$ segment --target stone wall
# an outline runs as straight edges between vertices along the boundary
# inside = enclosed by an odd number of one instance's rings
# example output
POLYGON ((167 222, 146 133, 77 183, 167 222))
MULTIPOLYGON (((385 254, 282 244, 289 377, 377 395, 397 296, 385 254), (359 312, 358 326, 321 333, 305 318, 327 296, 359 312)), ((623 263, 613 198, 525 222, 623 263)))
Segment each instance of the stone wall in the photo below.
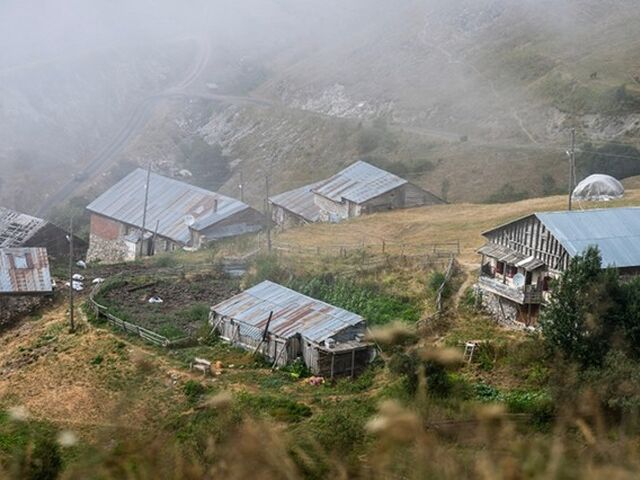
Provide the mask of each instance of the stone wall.
POLYGON ((487 291, 476 285, 476 294, 480 295, 482 300, 482 307, 501 325, 511 328, 520 328, 524 327, 524 324, 518 320, 519 314, 519 308, 517 304, 509 300, 487 291))
POLYGON ((128 248, 125 242, 121 239, 109 240, 92 233, 90 236, 90 245, 87 254, 87 261, 92 262, 99 262, 108 264, 113 263, 119 263, 125 261, 128 256, 128 248))

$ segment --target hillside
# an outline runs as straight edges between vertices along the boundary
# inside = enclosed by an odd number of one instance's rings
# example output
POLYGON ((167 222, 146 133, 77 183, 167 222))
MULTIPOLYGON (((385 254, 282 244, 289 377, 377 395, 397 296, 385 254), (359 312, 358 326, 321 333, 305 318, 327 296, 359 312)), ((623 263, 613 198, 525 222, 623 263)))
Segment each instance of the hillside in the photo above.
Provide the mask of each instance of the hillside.
MULTIPOLYGON (((164 322, 201 322, 198 345, 168 349, 152 346, 78 310, 79 330, 69 334, 64 298, 0 335, 0 413, 0 436, 0 468, 25 468, 11 462, 12 453, 61 431, 75 440, 61 451, 68 478, 82 478, 88 472, 99 472, 100 478, 118 478, 132 461, 146 472, 170 469, 176 478, 201 478, 204 471, 228 472, 229 478, 250 478, 252 467, 234 461, 240 444, 264 474, 260 478, 318 478, 330 471, 348 472, 350 478, 369 478, 368 470, 440 473, 440 478, 475 478, 470 472, 483 469, 487 462, 463 454, 467 450, 492 452, 492 472, 503 471, 502 458, 513 458, 536 478, 547 478, 544 458, 549 455, 552 436, 564 423, 591 422, 592 406, 563 416, 554 377, 558 373, 539 336, 502 329, 474 307, 469 292, 477 262, 475 250, 482 242, 479 232, 494 225, 536 211, 563 208, 565 197, 548 197, 498 206, 473 204, 448 205, 377 214, 341 224, 303 227, 277 236, 274 244, 327 252, 337 245, 406 243, 405 254, 425 254, 415 246, 431 243, 461 241, 460 270, 454 277, 447 292, 446 312, 434 317, 434 288, 441 284, 437 264, 395 260, 370 268, 360 267, 359 255, 341 260, 325 253, 319 270, 314 262, 289 262, 285 252, 280 260, 259 258, 240 282, 247 286, 267 277, 319 293, 367 314, 382 348, 381 359, 355 380, 347 378, 315 385, 296 367, 274 371, 261 360, 208 335, 206 302, 201 305, 203 295, 219 295, 240 285, 209 264, 227 249, 248 247, 246 241, 219 250, 163 256, 145 262, 86 270, 87 277, 117 275, 106 283, 104 296, 116 313, 135 322, 145 314, 145 327, 164 322), (411 352, 418 352, 445 369, 428 370, 426 394, 410 380, 411 352), (196 356, 218 363, 214 375, 205 377, 188 367, 196 356), (472 362, 458 364, 462 344, 472 339, 482 344, 472 362), (409 452, 420 460, 435 448, 440 453, 426 464, 405 465, 401 459, 409 452), (150 294, 163 296, 168 310, 147 303, 150 294), (418 345, 402 343, 417 334, 418 345), (401 432, 384 422, 399 422, 401 432), (356 270, 343 268, 352 261, 356 270), (390 454, 383 462, 380 451, 390 454)), ((590 429, 581 436, 567 426, 561 463, 577 474, 605 467, 589 463, 590 429)), ((639 204, 640 190, 629 190, 625 199, 605 206, 639 204)), ((620 449, 616 462, 626 458, 620 449)))
POLYGON ((201 184, 237 195, 241 169, 245 172, 247 200, 259 207, 264 201, 265 172, 273 170, 272 191, 276 193, 325 176, 358 158, 399 165, 409 179, 457 203, 494 200, 506 184, 512 190, 506 201, 561 191, 566 170, 564 162, 570 127, 577 126, 579 147, 588 140, 596 146, 618 141, 639 147, 638 98, 640 77, 637 39, 633 35, 640 21, 632 0, 545 2, 496 0, 455 2, 404 0, 396 3, 358 1, 346 7, 340 2, 326 2, 321 12, 308 3, 267 2, 240 4, 225 12, 214 10, 198 20, 179 18, 196 26, 182 43, 162 37, 171 46, 160 53, 149 47, 102 49, 98 60, 75 55, 3 70, 5 136, 0 159, 10 167, 0 197, 9 206, 32 210, 68 179, 67 169, 79 171, 116 141, 119 145, 100 167, 87 172, 62 203, 77 195, 93 196, 134 164, 152 163, 167 174, 186 168, 194 171, 201 184), (147 117, 121 142, 113 126, 126 126, 149 97, 155 96, 147 117), (38 167, 27 183, 37 187, 37 194, 22 198, 26 180, 12 170, 25 163, 38 167), (52 75, 60 81, 46 89, 52 75), (218 22, 230 27, 211 29, 218 22), (113 176, 100 176, 111 169, 113 176))

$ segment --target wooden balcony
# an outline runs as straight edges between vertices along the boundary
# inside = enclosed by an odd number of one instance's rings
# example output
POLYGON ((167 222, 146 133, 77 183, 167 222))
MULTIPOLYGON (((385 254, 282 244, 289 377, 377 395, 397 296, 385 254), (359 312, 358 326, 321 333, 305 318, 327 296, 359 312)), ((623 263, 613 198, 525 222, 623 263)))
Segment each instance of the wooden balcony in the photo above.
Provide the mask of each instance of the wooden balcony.
POLYGON ((522 305, 529 304, 539 304, 543 302, 542 291, 533 285, 529 285, 519 288, 504 284, 498 279, 484 275, 480 275, 478 285, 485 290, 508 299, 522 305))

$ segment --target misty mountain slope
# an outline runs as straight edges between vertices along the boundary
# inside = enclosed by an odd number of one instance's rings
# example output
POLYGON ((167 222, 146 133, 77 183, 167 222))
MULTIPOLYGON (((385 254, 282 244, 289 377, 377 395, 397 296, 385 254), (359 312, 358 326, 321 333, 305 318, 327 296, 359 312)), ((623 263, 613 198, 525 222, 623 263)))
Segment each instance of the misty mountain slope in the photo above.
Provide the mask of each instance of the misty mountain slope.
POLYGON ((640 24, 640 15, 630 0, 598 2, 590 0, 563 2, 498 1, 429 2, 401 2, 388 7, 376 23, 368 23, 356 29, 349 35, 327 43, 322 49, 286 65, 275 64, 273 78, 259 90, 301 108, 344 116, 368 116, 387 113, 397 122, 447 128, 459 133, 478 134, 489 138, 514 137, 531 141, 531 136, 544 140, 548 135, 549 125, 556 113, 579 114, 620 114, 633 109, 636 83, 630 75, 640 62, 637 36, 632 33, 640 24), (615 89, 626 83, 630 99, 616 100, 615 89), (529 119, 523 129, 519 112, 529 119), (598 72, 596 79, 589 78, 592 72, 598 72))
POLYGON ((192 40, 160 45, 156 48, 142 48, 125 52, 108 50, 99 55, 73 57, 65 60, 13 69, 0 73, 0 161, 4 167, 0 189, 0 198, 7 199, 11 205, 27 210, 35 207, 40 199, 33 195, 33 187, 39 184, 38 192, 49 192, 57 183, 67 180, 91 159, 140 101, 151 93, 161 91, 179 80, 188 67, 195 50, 192 40), (40 177, 38 171, 47 173, 40 177))

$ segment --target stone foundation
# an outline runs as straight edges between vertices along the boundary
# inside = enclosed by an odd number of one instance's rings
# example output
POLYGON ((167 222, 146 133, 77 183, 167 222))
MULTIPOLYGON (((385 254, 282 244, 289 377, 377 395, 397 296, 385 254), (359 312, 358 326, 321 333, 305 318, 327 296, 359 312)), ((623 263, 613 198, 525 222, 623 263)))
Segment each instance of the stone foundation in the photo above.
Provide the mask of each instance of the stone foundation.
POLYGON ((501 325, 510 328, 522 329, 526 326, 517 320, 519 311, 517 304, 509 300, 484 290, 476 285, 475 287, 476 293, 481 296, 481 303, 484 310, 489 314, 501 325))
POLYGON ((122 239, 110 240, 105 239, 91 233, 89 249, 87 253, 87 262, 98 262, 106 264, 119 263, 126 261, 129 253, 128 247, 122 239))

